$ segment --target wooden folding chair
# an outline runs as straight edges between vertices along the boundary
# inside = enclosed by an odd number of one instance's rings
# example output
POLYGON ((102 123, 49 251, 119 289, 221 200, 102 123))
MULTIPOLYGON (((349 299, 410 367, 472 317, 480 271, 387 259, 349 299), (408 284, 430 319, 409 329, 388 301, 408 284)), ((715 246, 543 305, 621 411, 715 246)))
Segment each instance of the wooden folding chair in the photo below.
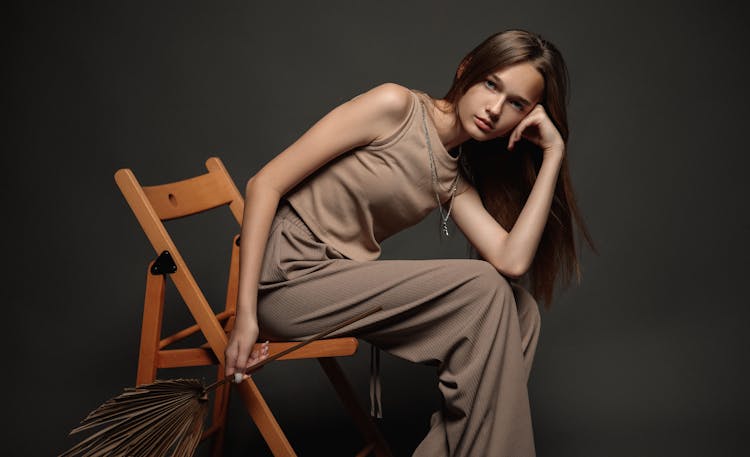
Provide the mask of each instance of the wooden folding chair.
MULTIPOLYGON (((130 169, 120 169, 115 174, 116 182, 156 252, 158 257, 148 265, 136 385, 154 382, 159 368, 187 367, 217 365, 217 377, 223 377, 224 350, 227 343, 227 333, 232 329, 236 306, 239 270, 239 236, 233 239, 226 299, 223 311, 216 313, 209 304, 172 239, 163 222, 192 215, 222 206, 228 205, 236 221, 241 224, 244 206, 244 200, 220 160, 214 156, 206 161, 207 173, 187 179, 162 185, 141 186, 130 169), (197 324, 162 338, 162 322, 167 278, 171 279, 197 324), (206 343, 196 347, 168 349, 175 343, 199 332, 205 337, 206 343)), ((354 355, 358 346, 357 338, 332 338, 314 342, 278 360, 316 358, 337 392, 364 438, 366 445, 357 455, 363 457, 373 453, 377 457, 392 456, 391 452, 378 429, 356 400, 356 396, 334 357, 354 355)), ((246 408, 274 456, 296 456, 294 451, 252 378, 237 385, 246 408)), ((227 407, 231 383, 216 392, 211 421, 202 438, 213 437, 212 456, 221 456, 226 423, 227 407)), ((270 356, 296 343, 274 341, 269 344, 270 356)))

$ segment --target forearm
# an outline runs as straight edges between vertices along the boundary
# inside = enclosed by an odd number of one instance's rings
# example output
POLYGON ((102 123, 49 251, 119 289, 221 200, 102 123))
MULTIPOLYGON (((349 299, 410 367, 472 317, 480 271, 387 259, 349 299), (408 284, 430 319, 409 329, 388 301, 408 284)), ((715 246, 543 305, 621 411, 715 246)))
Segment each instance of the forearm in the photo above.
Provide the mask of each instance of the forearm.
POLYGON ((263 184, 253 177, 246 187, 245 204, 241 234, 239 283, 237 309, 237 320, 244 323, 249 322, 257 325, 257 299, 258 287, 264 254, 271 226, 280 198, 279 193, 272 187, 263 184))
POLYGON ((523 274, 530 268, 542 236, 546 224, 554 194, 564 151, 548 155, 544 159, 530 194, 515 224, 509 233, 504 247, 505 257, 511 266, 510 270, 516 272, 519 276, 523 274))

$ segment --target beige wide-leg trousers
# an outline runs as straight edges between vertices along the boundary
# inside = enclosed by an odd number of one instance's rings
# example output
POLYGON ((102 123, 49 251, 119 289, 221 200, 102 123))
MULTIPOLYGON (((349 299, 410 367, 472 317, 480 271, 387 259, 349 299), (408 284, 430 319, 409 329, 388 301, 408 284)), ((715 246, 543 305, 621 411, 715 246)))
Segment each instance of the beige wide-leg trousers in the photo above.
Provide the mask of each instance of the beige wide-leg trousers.
POLYGON ((487 262, 473 259, 355 261, 347 258, 315 236, 286 201, 282 199, 271 228, 260 279, 258 310, 261 338, 304 339, 379 303, 384 309, 330 335, 354 336, 408 361, 437 366, 443 407, 432 415, 430 431, 412 455, 428 457, 451 456, 526 457, 535 455, 527 383, 539 335, 540 317, 537 303, 527 291, 515 284, 511 284, 487 262))

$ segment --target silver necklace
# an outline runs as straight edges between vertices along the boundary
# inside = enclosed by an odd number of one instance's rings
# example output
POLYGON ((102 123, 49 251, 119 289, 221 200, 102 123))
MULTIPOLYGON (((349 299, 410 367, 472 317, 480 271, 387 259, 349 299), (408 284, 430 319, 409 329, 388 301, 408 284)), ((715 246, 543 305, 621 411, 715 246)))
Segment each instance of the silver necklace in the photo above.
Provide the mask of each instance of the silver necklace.
MULTIPOLYGON (((437 203, 440 213, 442 235, 443 233, 446 237, 450 236, 448 229, 447 221, 451 212, 460 174, 458 170, 451 186, 451 195, 448 210, 444 215, 443 206, 440 201, 438 190, 439 184, 438 185, 437 168, 435 162, 430 139, 428 134, 425 109, 424 104, 422 104, 422 114, 423 126, 425 134, 431 169, 433 188, 436 197, 437 203)), ((461 154, 461 145, 459 145, 459 153, 457 158, 460 158, 461 154)))

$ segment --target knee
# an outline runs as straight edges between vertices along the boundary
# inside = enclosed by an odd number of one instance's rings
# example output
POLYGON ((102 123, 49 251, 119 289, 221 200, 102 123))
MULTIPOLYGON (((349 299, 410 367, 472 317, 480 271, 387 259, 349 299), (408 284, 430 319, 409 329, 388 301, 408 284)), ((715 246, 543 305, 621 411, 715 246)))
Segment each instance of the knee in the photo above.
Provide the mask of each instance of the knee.
POLYGON ((527 332, 538 332, 541 326, 541 315, 538 303, 528 291, 519 285, 515 284, 513 286, 513 290, 516 300, 518 310, 519 320, 522 327, 522 331, 527 332))

